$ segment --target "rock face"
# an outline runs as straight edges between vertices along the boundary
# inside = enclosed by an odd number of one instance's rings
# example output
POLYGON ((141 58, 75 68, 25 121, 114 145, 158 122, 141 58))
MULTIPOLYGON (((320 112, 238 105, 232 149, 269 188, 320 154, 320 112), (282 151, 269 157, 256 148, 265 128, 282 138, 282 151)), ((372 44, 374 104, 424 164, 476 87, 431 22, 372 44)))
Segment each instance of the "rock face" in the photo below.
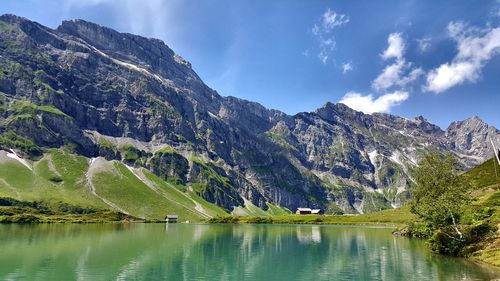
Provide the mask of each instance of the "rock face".
POLYGON ((81 20, 65 21, 55 30, 16 16, 2 15, 0 22, 0 148, 14 148, 27 153, 34 148, 70 146, 77 153, 90 157, 103 156, 109 159, 120 159, 129 164, 144 167, 168 180, 185 185, 205 198, 229 210, 248 201, 266 210, 268 202, 292 209, 299 207, 321 208, 330 213, 372 211, 401 205, 408 196, 407 187, 411 180, 411 169, 426 150, 456 153, 465 168, 477 165, 493 155, 488 138, 500 138, 499 131, 476 117, 452 124, 445 132, 420 116, 412 120, 386 114, 367 115, 353 110, 342 104, 327 104, 314 112, 290 116, 276 110, 269 110, 259 104, 232 97, 222 97, 203 83, 188 63, 161 41, 123 33, 81 20))

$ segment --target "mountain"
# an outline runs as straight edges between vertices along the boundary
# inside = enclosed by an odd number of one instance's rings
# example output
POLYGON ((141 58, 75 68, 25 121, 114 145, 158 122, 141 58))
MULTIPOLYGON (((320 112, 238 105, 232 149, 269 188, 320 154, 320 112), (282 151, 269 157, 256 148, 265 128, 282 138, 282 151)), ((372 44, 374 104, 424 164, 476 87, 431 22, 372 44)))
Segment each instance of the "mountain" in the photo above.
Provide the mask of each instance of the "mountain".
MULTIPOLYGON (((82 167, 83 174, 106 171, 116 176, 126 169, 150 173, 164 182, 178 186, 182 193, 188 192, 229 212, 244 213, 250 210, 266 212, 283 207, 292 210, 298 207, 320 208, 329 213, 360 213, 400 206, 408 196, 407 188, 411 181, 411 171, 423 153, 430 151, 451 152, 458 156, 465 170, 479 164, 494 155, 488 145, 488 138, 500 139, 500 132, 477 117, 454 123, 445 131, 421 117, 411 120, 396 116, 378 113, 370 115, 355 111, 344 105, 328 103, 313 112, 304 112, 291 116, 277 110, 267 109, 260 104, 232 97, 223 97, 203 83, 190 64, 160 40, 124 33, 81 20, 64 21, 56 30, 14 15, 2 15, 0 20, 0 149, 7 151, 14 150, 19 161, 31 159, 30 165, 36 165, 54 153, 70 153, 67 157, 85 157, 87 164, 82 167)), ((97 198, 95 190, 103 188, 83 176, 74 187, 89 190, 92 198, 112 208, 120 208, 115 202, 121 199, 97 198)), ((7 190, 16 188, 15 183, 0 178, 0 194, 22 197, 25 191, 14 193, 7 190)), ((137 179, 151 189, 143 175, 136 175, 137 179)))

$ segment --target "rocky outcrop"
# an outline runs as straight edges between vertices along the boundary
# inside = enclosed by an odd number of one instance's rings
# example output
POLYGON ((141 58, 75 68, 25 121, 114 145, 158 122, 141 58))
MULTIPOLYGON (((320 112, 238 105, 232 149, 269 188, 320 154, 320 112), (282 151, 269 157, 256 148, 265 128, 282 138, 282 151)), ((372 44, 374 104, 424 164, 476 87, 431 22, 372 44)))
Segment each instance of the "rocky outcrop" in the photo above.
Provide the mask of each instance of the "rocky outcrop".
POLYGON ((487 124, 477 116, 473 117, 463 121, 453 122, 447 129, 446 134, 446 138, 449 148, 453 151, 470 166, 481 164, 484 160, 493 156, 493 152, 490 139, 498 144, 500 133, 500 131, 494 127, 487 124))
POLYGON ((488 138, 499 138, 499 131, 476 118, 452 124, 445 132, 420 116, 412 120, 386 114, 362 114, 342 104, 328 103, 315 111, 291 116, 279 111, 267 109, 260 104, 231 97, 222 97, 203 83, 188 63, 161 41, 124 33, 81 20, 65 21, 55 30, 16 16, 0 15, 0 136, 9 136, 3 145, 14 146, 24 140, 14 149, 33 148, 31 144, 46 147, 73 146, 77 153, 90 157, 104 156, 108 159, 119 159, 130 165, 142 166, 165 179, 188 186, 207 200, 227 209, 243 205, 246 199, 265 210, 268 202, 292 209, 299 207, 321 208, 331 213, 372 211, 401 205, 408 196, 406 189, 411 181, 411 170, 423 153, 429 149, 457 154, 465 168, 473 166, 494 155, 488 147, 488 138))

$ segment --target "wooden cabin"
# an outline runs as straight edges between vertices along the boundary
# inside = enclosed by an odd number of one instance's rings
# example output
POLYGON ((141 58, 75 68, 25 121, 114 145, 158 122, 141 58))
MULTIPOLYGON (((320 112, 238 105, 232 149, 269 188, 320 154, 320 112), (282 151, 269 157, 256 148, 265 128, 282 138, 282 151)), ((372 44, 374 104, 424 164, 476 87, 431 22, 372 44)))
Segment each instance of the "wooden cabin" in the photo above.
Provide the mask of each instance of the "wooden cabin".
POLYGON ((319 209, 303 208, 297 208, 296 213, 297 214, 303 215, 310 214, 320 214, 321 210, 319 209))
POLYGON ((167 215, 165 218, 165 222, 168 223, 176 223, 178 219, 178 216, 176 215, 167 215))

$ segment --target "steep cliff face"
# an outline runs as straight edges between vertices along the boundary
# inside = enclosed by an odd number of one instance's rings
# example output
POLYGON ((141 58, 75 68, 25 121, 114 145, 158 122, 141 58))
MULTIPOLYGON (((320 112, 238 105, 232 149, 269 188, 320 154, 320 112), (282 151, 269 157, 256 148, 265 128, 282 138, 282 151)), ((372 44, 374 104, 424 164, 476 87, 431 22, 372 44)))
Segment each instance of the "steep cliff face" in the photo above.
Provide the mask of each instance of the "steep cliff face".
POLYGON ((411 179, 411 170, 423 153, 429 149, 458 154, 465 167, 474 166, 492 155, 486 139, 500 137, 499 131, 476 118, 452 124, 446 132, 421 117, 412 120, 385 114, 367 115, 353 110, 342 104, 327 104, 314 112, 290 116, 276 110, 269 110, 259 104, 232 97, 222 97, 203 83, 188 63, 161 41, 123 33, 81 20, 66 21, 54 30, 17 16, 5 15, 0 17, 0 148, 7 149, 13 148, 36 157, 47 147, 71 146, 76 153, 89 157, 100 156, 147 168, 165 179, 186 184, 205 199, 229 210, 248 201, 266 210, 268 202, 293 209, 300 206, 319 207, 331 212, 366 212, 400 205, 408 195, 406 189, 411 179))

